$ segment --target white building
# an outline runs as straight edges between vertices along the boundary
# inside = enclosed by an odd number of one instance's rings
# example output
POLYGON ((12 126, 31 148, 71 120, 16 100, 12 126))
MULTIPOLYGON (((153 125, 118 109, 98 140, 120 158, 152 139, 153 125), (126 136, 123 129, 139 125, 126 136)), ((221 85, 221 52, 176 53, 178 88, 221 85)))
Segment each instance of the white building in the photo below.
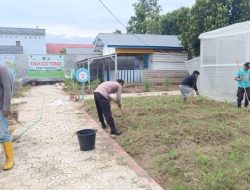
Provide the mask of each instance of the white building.
POLYGON ((0 54, 46 54, 45 30, 46 29, 38 29, 22 28, 18 28, 0 27, 0 54))
POLYGON ((83 60, 76 63, 80 67, 87 67, 91 72, 92 79, 99 78, 103 80, 114 80, 118 78, 124 79, 128 83, 136 83, 141 82, 144 80, 148 80, 151 82, 162 82, 168 79, 174 83, 179 83, 187 74, 187 70, 184 63, 188 58, 187 54, 184 50, 177 36, 169 35, 138 34, 124 34, 102 33, 96 37, 94 44, 94 51, 98 56, 83 60))
POLYGON ((200 67, 201 71, 200 80, 200 90, 202 94, 206 96, 214 99, 223 100, 236 101, 236 97, 237 85, 236 81, 234 80, 235 74, 239 68, 241 66, 246 62, 250 62, 250 21, 239 23, 201 34, 199 38, 201 39, 201 50, 200 61, 201 63, 200 67))

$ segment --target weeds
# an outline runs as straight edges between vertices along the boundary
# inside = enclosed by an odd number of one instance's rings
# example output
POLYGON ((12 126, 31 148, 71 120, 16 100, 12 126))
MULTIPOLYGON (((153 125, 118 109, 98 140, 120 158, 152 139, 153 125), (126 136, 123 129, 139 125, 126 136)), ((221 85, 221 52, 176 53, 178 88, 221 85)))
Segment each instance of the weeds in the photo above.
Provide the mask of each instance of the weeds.
MULTIPOLYGON (((226 189, 230 190, 247 189, 245 184, 249 184, 250 158, 250 146, 249 142, 250 136, 250 121, 249 112, 239 110, 233 106, 227 103, 220 103, 199 97, 195 98, 195 106, 190 106, 182 102, 181 98, 177 96, 165 96, 161 97, 123 98, 123 111, 125 112, 126 118, 115 116, 116 125, 124 130, 123 135, 116 139, 121 146, 142 165, 144 169, 164 187, 173 190, 190 190, 194 189, 215 190, 226 189)), ((95 107, 93 101, 86 105, 92 108, 88 110, 96 116, 95 107)), ((114 106, 113 113, 119 113, 118 109, 114 106)))
POLYGON ((144 90, 145 92, 149 92, 150 90, 151 85, 149 81, 148 80, 144 80, 144 84, 143 82, 144 86, 144 90))
POLYGON ((171 190, 195 190, 193 188, 185 186, 186 185, 180 184, 175 184, 177 185, 173 185, 170 189, 171 190))
POLYGON ((165 89, 168 90, 169 90, 169 88, 171 84, 168 77, 166 77, 164 83, 165 89))
POLYGON ((65 79, 64 82, 65 86, 64 84, 64 90, 68 92, 72 93, 76 95, 76 94, 80 94, 82 89, 82 85, 76 81, 71 79, 65 79))
POLYGON ((94 80, 90 82, 90 86, 92 90, 96 89, 96 87, 102 82, 98 79, 97 79, 95 80, 94 80))
POLYGON ((31 89, 31 86, 29 85, 23 85, 25 86, 21 86, 19 89, 14 91, 13 96, 15 98, 23 97, 25 94, 26 93, 31 89))

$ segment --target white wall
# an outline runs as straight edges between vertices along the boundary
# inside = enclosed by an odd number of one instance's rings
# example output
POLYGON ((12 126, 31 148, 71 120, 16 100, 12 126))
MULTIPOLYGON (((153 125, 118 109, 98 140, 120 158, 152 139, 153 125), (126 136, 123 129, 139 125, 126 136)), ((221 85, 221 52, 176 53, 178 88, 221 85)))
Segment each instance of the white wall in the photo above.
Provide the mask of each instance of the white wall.
POLYGON ((0 45, 5 45, 16 46, 16 41, 20 41, 21 44, 20 44, 23 48, 23 53, 26 54, 46 54, 46 45, 45 36, 27 35, 7 35, 1 34, 0 37, 0 45))
POLYGON ((201 69, 200 57, 195 57, 197 58, 194 58, 185 62, 186 67, 189 73, 190 76, 193 72, 193 71, 197 70, 200 71, 201 69))
POLYGON ((186 71, 187 69, 185 65, 185 61, 187 61, 188 57, 186 53, 154 53, 149 59, 149 68, 152 70, 171 70, 186 71))
POLYGON ((115 48, 110 48, 105 45, 103 48, 103 55, 108 55, 116 53, 115 52, 115 48))
POLYGON ((238 70, 245 62, 249 61, 250 53, 250 44, 249 35, 245 34, 240 35, 228 36, 222 36, 217 38, 201 39, 201 65, 200 86, 200 90, 201 94, 210 98, 218 100, 236 102, 237 82, 234 80, 235 74, 238 70))

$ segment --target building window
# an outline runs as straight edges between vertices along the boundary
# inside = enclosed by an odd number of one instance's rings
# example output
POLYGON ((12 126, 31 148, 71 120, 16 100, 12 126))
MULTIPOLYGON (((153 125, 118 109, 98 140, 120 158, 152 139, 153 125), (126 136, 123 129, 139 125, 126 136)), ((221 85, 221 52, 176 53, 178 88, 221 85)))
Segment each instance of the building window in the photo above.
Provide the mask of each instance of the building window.
POLYGON ((143 59, 144 65, 144 69, 148 69, 148 55, 146 54, 144 54, 143 59))
POLYGON ((21 46, 21 42, 20 41, 16 41, 16 46, 19 47, 21 46))

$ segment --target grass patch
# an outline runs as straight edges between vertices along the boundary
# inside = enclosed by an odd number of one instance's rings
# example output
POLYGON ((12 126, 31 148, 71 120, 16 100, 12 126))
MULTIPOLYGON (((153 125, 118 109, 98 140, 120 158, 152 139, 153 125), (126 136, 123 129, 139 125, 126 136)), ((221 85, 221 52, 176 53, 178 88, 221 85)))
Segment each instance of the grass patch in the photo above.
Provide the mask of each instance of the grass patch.
MULTIPOLYGON (((231 104, 213 101, 198 97, 195 100, 195 105, 187 105, 177 96, 164 96, 160 97, 124 98, 122 108, 125 115, 124 118, 116 106, 112 105, 113 114, 117 127, 124 129, 124 134, 116 139, 121 146, 155 179, 166 189, 180 190, 203 189, 208 190, 227 189, 231 190, 244 189, 250 189, 250 155, 249 151, 250 147, 249 141, 250 137, 250 122, 249 111, 245 109, 240 110, 231 104)), ((97 118, 94 101, 87 101, 87 111, 97 118)))
POLYGON ((14 90, 13 97, 14 98, 16 98, 23 97, 25 94, 26 93, 31 89, 31 86, 29 85, 23 85, 25 86, 21 86, 18 90, 14 90))

